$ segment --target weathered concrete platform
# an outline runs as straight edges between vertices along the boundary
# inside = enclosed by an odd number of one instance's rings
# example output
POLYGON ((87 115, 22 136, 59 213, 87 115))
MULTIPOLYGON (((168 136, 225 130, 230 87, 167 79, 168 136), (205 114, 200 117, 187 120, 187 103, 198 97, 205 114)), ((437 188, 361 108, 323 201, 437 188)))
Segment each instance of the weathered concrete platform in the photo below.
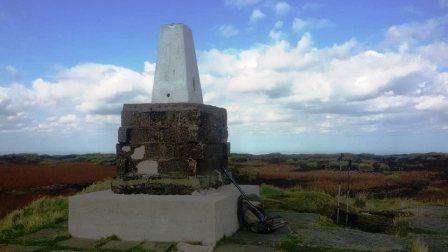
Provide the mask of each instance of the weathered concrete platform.
MULTIPOLYGON (((182 241, 189 242, 200 242, 205 245, 213 245, 224 236, 229 236, 238 230, 237 205, 237 200, 240 194, 233 185, 226 185, 217 189, 202 192, 195 195, 155 195, 137 194, 129 195, 115 194, 110 190, 72 196, 69 200, 69 231, 72 236, 80 238, 97 239, 113 235, 117 236, 123 240, 133 241, 178 242, 182 241)), ((243 185, 243 190, 247 193, 259 194, 259 186, 243 185)))

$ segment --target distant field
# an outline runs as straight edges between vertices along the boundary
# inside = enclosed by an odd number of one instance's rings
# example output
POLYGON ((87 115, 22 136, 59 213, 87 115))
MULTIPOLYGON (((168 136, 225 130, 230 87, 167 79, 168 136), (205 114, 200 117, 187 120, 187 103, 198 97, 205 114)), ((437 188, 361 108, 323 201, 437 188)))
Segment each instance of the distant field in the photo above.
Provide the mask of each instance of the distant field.
POLYGON ((340 183, 343 195, 349 186, 351 196, 362 195, 367 197, 382 198, 396 197, 401 198, 411 198, 423 201, 448 201, 448 155, 441 153, 430 153, 424 154, 390 155, 384 156, 365 154, 345 154, 342 163, 337 162, 338 155, 303 154, 299 155, 270 154, 264 155, 234 154, 230 159, 230 167, 240 183, 257 184, 268 184, 286 188, 295 188, 304 190, 325 192, 331 195, 336 195, 340 183), (352 160, 353 164, 350 173, 347 173, 348 160, 352 160), (343 170, 339 173, 339 164, 343 170))
POLYGON ((9 163, 7 164, 0 164, 0 219, 12 210, 20 208, 28 204, 34 200, 49 195, 69 195, 74 193, 94 182, 108 178, 114 177, 116 173, 116 169, 114 165, 100 165, 88 163, 70 163, 40 164, 15 164, 9 163))
POLYGON ((96 181, 115 176, 116 172, 115 166, 109 165, 99 165, 84 163, 62 163, 60 164, 49 165, 33 164, 16 164, 0 165, 0 191, 38 187, 62 184, 69 184, 92 183, 96 181))
POLYGON ((333 195, 337 192, 339 183, 341 184, 342 190, 346 190, 349 184, 351 195, 362 194, 379 198, 390 197, 417 197, 423 198, 427 197, 443 199, 448 199, 448 182, 440 177, 439 173, 432 171, 387 172, 389 173, 351 171, 348 179, 348 173, 344 171, 340 173, 334 170, 299 171, 291 166, 279 164, 268 164, 255 167, 248 166, 235 168, 238 174, 237 178, 241 183, 258 184, 262 183, 291 188, 298 188, 308 190, 325 192, 333 195), (427 191, 433 189, 433 194, 427 191), (422 196, 424 192, 425 197, 422 196))

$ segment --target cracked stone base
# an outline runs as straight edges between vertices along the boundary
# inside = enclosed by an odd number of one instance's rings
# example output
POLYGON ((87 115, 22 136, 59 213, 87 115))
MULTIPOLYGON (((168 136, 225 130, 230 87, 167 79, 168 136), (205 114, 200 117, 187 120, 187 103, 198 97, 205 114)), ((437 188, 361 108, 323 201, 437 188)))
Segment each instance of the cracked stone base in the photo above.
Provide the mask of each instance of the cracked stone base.
POLYGON ((201 190, 217 188, 225 184, 229 184, 228 178, 225 181, 219 173, 213 175, 193 176, 186 178, 156 178, 158 177, 150 178, 130 179, 126 180, 120 179, 115 179, 111 184, 111 189, 114 193, 125 194, 142 194, 165 195, 189 195, 196 191, 201 191, 201 190))
MULTIPOLYGON (((237 200, 240 194, 233 185, 226 185, 217 189, 204 191, 191 195, 158 195, 136 194, 131 195, 115 194, 110 190, 72 196, 69 200, 69 232, 73 237, 93 239, 98 239, 113 235, 118 236, 121 240, 136 241, 144 240, 158 242, 199 242, 205 245, 213 245, 223 237, 232 235, 238 229, 237 206, 237 200)), ((243 185, 243 190, 247 193, 259 194, 259 186, 243 185)))

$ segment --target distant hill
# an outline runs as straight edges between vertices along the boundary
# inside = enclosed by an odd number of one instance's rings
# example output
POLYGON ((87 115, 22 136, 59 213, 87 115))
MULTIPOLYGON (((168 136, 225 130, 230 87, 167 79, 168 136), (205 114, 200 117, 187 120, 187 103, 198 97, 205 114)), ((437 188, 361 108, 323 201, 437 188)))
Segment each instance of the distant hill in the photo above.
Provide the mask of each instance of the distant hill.
POLYGON ((54 164, 62 162, 73 163, 89 163, 105 165, 111 165, 115 164, 115 154, 107 154, 93 153, 91 154, 81 154, 59 155, 49 155, 27 154, 16 154, 0 155, 0 164, 54 164))
MULTIPOLYGON (((448 153, 423 153, 407 154, 379 155, 362 153, 362 154, 343 153, 343 166, 348 159, 352 160, 353 166, 353 170, 382 172, 380 171, 398 171, 427 170, 448 171, 448 153)), ((275 153, 255 155, 256 154, 249 154, 231 153, 229 160, 231 166, 257 164, 257 162, 276 164, 284 164, 295 165, 298 169, 303 170, 338 169, 339 165, 338 159, 340 154, 287 154, 275 153)), ((10 154, 0 156, 0 164, 52 164, 61 162, 86 163, 109 165, 115 164, 115 154, 109 154, 91 153, 93 154, 48 155, 28 154, 10 154)))

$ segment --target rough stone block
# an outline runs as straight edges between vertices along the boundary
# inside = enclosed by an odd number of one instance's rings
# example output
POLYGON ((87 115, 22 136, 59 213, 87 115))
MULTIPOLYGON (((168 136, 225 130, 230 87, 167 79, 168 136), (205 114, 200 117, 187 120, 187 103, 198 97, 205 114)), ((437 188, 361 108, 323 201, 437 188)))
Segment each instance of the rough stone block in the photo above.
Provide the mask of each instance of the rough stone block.
POLYGON ((188 103, 146 103, 144 104, 124 104, 122 112, 121 123, 122 126, 141 127, 171 125, 200 125, 205 126, 209 125, 214 126, 220 126, 218 125, 226 126, 227 122, 227 114, 225 109, 209 105, 188 103))
MULTIPOLYGON (((125 104, 122 113, 122 126, 118 131, 118 143, 116 147, 117 153, 118 174, 120 178, 129 180, 153 177, 176 178, 187 178, 193 176, 204 176, 215 175, 217 171, 228 166, 227 125, 227 115, 225 109, 203 104, 182 103, 160 104, 125 104)), ((159 184, 150 187, 146 185, 134 186, 128 190, 123 187, 123 191, 136 191, 135 187, 141 187, 137 191, 159 191, 159 184)))
MULTIPOLYGON (((233 185, 227 185, 214 190, 210 190, 191 195, 155 195, 139 194, 129 195, 115 194, 111 191, 103 191, 73 196, 69 198, 69 231, 73 237, 93 239, 97 239, 114 235, 118 236, 121 240, 140 241, 144 240, 158 242, 200 242, 204 245, 213 245, 223 237, 232 235, 238 228, 237 207, 237 201, 240 194, 233 185)), ((246 193, 259 193, 259 186, 241 186, 246 193)))
POLYGON ((221 127, 202 128, 202 127, 190 125, 181 125, 183 126, 161 127, 137 127, 123 126, 118 129, 118 139, 120 143, 140 144, 151 143, 185 143, 192 142, 215 143, 226 143, 228 135, 227 128, 221 127))

